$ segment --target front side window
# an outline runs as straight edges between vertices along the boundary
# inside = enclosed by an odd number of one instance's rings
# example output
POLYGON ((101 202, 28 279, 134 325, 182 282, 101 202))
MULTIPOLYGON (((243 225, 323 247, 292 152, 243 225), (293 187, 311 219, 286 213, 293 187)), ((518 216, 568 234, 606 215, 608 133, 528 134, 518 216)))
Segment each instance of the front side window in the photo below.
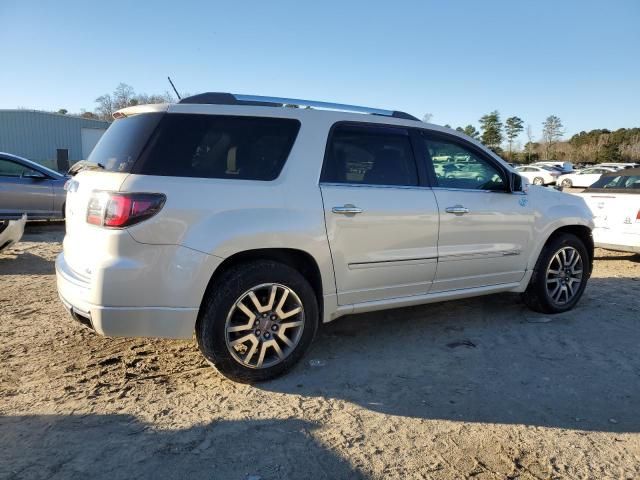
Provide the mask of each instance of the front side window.
POLYGON ((28 175, 33 172, 33 170, 18 163, 4 159, 0 159, 0 176, 9 177, 20 177, 24 175, 28 175))
POLYGON ((396 186, 418 186, 418 174, 408 133, 405 129, 386 127, 341 125, 334 128, 327 149, 321 181, 329 183, 337 183, 396 186))
POLYGON ((269 181, 278 177, 288 157, 301 124, 297 120, 278 118, 185 114, 166 114, 160 122, 148 145, 133 169, 134 173, 151 175, 208 178, 256 180, 269 181))
POLYGON ((499 168, 489 161, 459 143, 445 139, 424 137, 425 147, 434 168, 437 186, 444 188, 490 190, 503 191, 507 189, 507 185, 499 168))

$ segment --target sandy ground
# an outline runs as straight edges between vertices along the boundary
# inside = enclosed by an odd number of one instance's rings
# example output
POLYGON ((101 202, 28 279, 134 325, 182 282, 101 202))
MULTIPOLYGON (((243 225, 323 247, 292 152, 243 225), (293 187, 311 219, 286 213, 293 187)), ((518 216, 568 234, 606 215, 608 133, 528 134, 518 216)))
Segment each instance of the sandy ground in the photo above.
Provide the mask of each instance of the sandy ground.
POLYGON ((286 377, 256 386, 234 384, 206 365, 193 342, 102 338, 72 322, 56 299, 53 259, 61 247, 62 226, 31 226, 23 242, 0 258, 0 478, 109 478, 277 479, 410 478, 461 479, 640 478, 640 257, 598 250, 594 275, 579 306, 572 312, 551 317, 531 313, 511 294, 343 318, 323 328, 308 357, 286 377))

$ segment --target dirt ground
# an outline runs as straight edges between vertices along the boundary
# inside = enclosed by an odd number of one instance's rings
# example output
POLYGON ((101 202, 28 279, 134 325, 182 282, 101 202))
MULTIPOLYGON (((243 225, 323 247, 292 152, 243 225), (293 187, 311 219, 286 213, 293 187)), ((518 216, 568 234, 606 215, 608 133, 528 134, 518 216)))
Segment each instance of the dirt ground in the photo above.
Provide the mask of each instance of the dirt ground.
POLYGON ((227 381, 201 359, 194 342, 103 338, 72 322, 57 299, 53 260, 61 248, 62 225, 30 226, 23 242, 0 256, 0 478, 80 478, 301 479, 392 478, 475 479, 640 478, 640 256, 598 250, 594 275, 576 310, 553 317, 530 313, 512 293, 349 317, 325 326, 304 361, 289 374, 273 382, 252 386, 227 381))

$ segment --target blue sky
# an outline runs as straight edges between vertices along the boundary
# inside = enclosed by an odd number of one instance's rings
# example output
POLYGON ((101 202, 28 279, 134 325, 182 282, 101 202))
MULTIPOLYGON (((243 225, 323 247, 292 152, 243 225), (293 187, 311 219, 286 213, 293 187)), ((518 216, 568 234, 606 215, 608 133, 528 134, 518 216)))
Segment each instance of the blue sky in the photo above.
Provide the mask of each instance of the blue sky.
POLYGON ((166 75, 170 74, 181 92, 222 91, 315 99, 404 110, 421 118, 425 112, 433 113, 433 123, 457 125, 476 124, 482 114, 498 108, 503 118, 516 114, 532 125, 537 136, 544 118, 553 113, 562 119, 568 136, 583 129, 640 127, 640 0, 588 1, 381 1, 224 1, 110 2, 1 0, 0 5, 0 37, 2 68, 0 79, 0 108, 93 110, 95 97, 113 90, 119 82, 129 83, 139 92, 154 93, 168 90, 166 75))

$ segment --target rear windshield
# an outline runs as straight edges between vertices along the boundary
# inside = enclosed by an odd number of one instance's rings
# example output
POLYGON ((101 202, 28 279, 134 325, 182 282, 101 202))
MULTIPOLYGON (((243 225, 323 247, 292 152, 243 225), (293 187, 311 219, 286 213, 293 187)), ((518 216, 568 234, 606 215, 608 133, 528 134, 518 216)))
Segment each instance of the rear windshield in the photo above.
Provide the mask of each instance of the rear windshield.
POLYGON ((160 122, 147 147, 132 169, 133 173, 168 176, 260 180, 267 181, 276 179, 285 163, 298 132, 300 124, 297 120, 287 119, 186 114, 166 114, 160 122))
POLYGON ((625 175, 623 170, 620 175, 614 176, 602 176, 593 184, 586 191, 620 191, 626 193, 640 193, 640 175, 625 175))
POLYGON ((101 164, 106 171, 119 172, 130 172, 132 167, 164 113, 146 113, 114 121, 101 138, 87 159, 89 162, 101 164))

